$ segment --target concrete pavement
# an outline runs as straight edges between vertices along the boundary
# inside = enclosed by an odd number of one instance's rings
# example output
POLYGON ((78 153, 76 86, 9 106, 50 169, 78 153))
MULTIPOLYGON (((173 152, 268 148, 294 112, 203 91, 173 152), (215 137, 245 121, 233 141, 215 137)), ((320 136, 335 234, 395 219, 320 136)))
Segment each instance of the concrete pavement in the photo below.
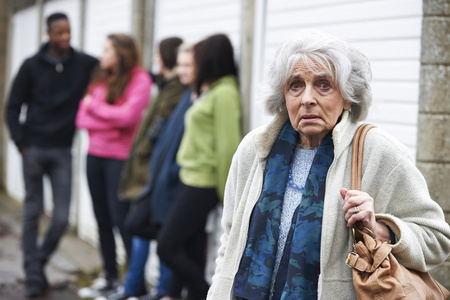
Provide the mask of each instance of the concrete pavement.
MULTIPOLYGON (((101 267, 101 262, 98 250, 78 238, 69 230, 62 240, 57 251, 51 258, 46 268, 46 273, 52 288, 48 294, 38 299, 53 300, 73 300, 78 299, 76 292, 79 286, 84 286, 88 284, 90 280, 96 277, 101 267)), ((5 195, 0 193, 0 300, 17 300, 24 299, 23 294, 23 287, 24 275, 22 267, 22 254, 20 248, 20 234, 21 204, 5 195)), ((49 218, 44 216, 42 224, 48 223, 49 218)))

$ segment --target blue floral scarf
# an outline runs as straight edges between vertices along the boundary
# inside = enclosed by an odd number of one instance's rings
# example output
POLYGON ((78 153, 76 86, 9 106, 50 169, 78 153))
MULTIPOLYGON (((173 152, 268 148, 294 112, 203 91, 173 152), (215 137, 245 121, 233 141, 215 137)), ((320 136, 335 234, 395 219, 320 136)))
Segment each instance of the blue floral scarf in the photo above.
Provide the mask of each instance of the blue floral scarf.
MULTIPOLYGON (((283 201, 290 168, 298 139, 298 134, 288 121, 273 146, 269 156, 261 195, 252 213, 247 242, 235 279, 234 290, 234 295, 246 299, 270 299, 273 269, 275 264, 283 201)), ((273 299, 316 299, 318 279, 320 272, 320 252, 323 205, 325 190, 325 182, 328 170, 334 158, 334 148, 330 133, 324 139, 316 153, 308 176, 305 185, 301 202, 294 213, 290 230, 288 235, 273 291, 273 299)))

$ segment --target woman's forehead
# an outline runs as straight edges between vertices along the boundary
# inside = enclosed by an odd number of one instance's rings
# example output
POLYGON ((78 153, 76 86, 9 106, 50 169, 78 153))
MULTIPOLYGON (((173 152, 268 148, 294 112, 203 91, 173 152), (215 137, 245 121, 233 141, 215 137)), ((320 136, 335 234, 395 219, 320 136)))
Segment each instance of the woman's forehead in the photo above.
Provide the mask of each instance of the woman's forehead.
POLYGON ((291 73, 291 77, 294 76, 298 76, 298 75, 302 77, 306 75, 307 74, 311 75, 332 76, 332 74, 330 74, 330 70, 323 65, 325 64, 320 63, 316 60, 312 59, 310 59, 306 61, 302 59, 298 60, 293 69, 291 73))

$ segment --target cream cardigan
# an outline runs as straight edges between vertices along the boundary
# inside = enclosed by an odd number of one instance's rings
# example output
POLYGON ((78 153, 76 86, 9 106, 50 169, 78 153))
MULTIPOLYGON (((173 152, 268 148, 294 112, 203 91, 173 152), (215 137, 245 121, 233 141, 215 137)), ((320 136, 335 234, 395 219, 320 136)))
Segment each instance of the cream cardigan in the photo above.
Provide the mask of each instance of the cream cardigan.
MULTIPOLYGON (((407 148, 381 129, 375 128, 370 131, 366 137, 363 161, 362 189, 374 198, 376 218, 390 227, 399 239, 393 247, 393 252, 400 262, 407 267, 422 271, 427 271, 442 263, 450 253, 450 226, 445 222, 443 212, 439 205, 430 198, 425 180, 412 161, 407 148)), ((268 155, 280 131, 288 118, 286 114, 279 114, 272 122, 249 133, 243 140, 233 158, 226 186, 222 221, 223 233, 216 263, 216 269, 207 299, 212 300, 236 299, 233 295, 233 283, 246 243, 251 213, 260 195, 268 155)), ((340 187, 350 188, 351 143, 358 124, 351 122, 349 113, 345 112, 332 134, 335 150, 335 157, 327 176, 321 239, 321 272, 318 291, 319 299, 356 299, 352 281, 351 269, 344 263, 351 246, 351 236, 344 217, 342 199, 339 192, 340 187)))

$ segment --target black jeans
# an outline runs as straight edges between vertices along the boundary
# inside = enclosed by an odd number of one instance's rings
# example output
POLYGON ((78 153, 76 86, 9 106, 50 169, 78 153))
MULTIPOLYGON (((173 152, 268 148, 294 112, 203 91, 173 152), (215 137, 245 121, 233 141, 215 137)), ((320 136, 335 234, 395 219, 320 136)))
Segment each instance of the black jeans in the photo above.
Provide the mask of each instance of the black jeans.
POLYGON ((24 263, 26 282, 37 282, 41 283, 45 280, 43 276, 43 269, 49 257, 55 250, 67 226, 71 196, 71 179, 72 171, 71 148, 44 148, 31 146, 23 157, 23 171, 25 187, 25 200, 23 205, 22 220, 22 248, 24 255, 24 263), (45 174, 49 177, 52 189, 53 203, 53 208, 51 221, 42 243, 39 246, 37 242, 38 230, 38 223, 43 211, 44 204, 43 191, 43 178, 45 174))
POLYGON ((103 266, 106 278, 110 279, 114 279, 118 277, 116 257, 116 246, 113 229, 117 228, 120 233, 128 258, 131 253, 131 237, 124 227, 124 221, 129 209, 129 202, 123 202, 118 199, 118 185, 124 160, 104 158, 88 155, 87 158, 87 175, 88 183, 93 203, 94 213, 97 221, 101 252, 103 260, 103 266))
POLYGON ((172 270, 177 275, 188 285, 188 300, 194 300, 205 299, 209 286, 204 277, 206 246, 206 238, 205 227, 208 214, 218 203, 217 193, 215 188, 197 188, 181 184, 177 192, 177 196, 168 216, 160 231, 158 238, 158 246, 157 251, 159 256, 172 270))
POLYGON ((134 204, 126 217, 125 224, 125 229, 133 236, 137 236, 145 239, 152 240, 156 239, 157 234, 162 224, 157 224, 152 221, 150 212, 151 206, 151 196, 146 196, 138 199, 134 204))

